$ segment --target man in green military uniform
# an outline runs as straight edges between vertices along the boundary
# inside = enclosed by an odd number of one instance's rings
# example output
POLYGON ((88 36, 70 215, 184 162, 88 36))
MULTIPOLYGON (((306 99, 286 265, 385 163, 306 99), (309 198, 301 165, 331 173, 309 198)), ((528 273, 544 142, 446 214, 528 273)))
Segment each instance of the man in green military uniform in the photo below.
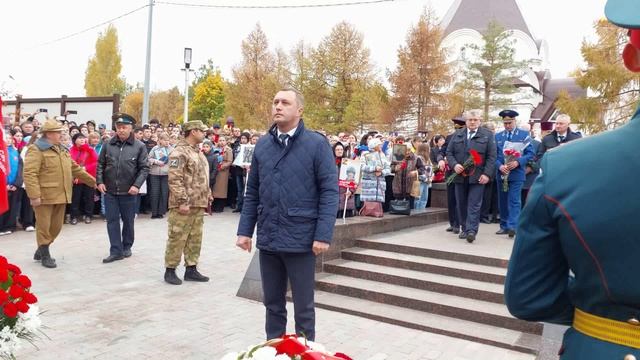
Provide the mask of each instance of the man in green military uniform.
POLYGON ((64 219, 65 207, 71 203, 73 179, 78 178, 85 184, 89 186, 96 186, 95 179, 71 159, 68 150, 60 145, 63 127, 60 123, 54 120, 47 120, 40 130, 43 136, 28 148, 24 164, 24 184, 36 217, 36 236, 38 247, 34 255, 34 260, 39 260, 44 267, 53 268, 57 266, 55 259, 51 257, 49 248, 61 231, 64 219))
POLYGON ((203 153, 199 150, 198 145, 203 142, 207 128, 200 120, 194 120, 183 123, 184 139, 179 142, 169 156, 168 164, 169 168, 169 199, 168 238, 165 256, 166 269, 164 278, 167 283, 179 286, 182 282, 177 276, 175 270, 179 264, 183 253, 186 269, 184 276, 185 281, 207 282, 209 278, 199 273, 196 267, 199 259, 201 248, 204 212, 211 196, 209 185, 209 173, 208 162, 203 153))
MULTIPOLYGON (((571 143, 546 153, 541 164, 542 172, 533 185, 521 217, 505 284, 505 299, 510 312, 516 317, 531 321, 542 321, 572 326, 565 333, 560 354, 562 360, 635 360, 640 357, 640 282, 637 276, 640 272, 640 223, 637 219, 640 208, 640 192, 636 188, 640 170, 640 158, 637 153, 640 130, 640 108, 628 124, 617 129, 571 143), (615 149, 617 165, 606 171, 596 171, 601 165, 601 149, 615 149)), ((636 0, 608 0, 605 10, 607 17, 613 24, 630 29, 631 44, 627 44, 623 54, 625 64, 631 71, 640 72, 640 3, 636 0)))

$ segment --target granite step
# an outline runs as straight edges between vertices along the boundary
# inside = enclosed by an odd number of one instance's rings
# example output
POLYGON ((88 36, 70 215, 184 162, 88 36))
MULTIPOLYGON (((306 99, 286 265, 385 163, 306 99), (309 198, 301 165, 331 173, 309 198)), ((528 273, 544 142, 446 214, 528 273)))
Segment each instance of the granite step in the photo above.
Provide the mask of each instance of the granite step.
POLYGON ((416 289, 403 286, 339 275, 330 274, 326 276, 320 277, 316 280, 316 289, 336 294, 355 297, 381 303, 403 307, 435 314, 463 319, 469 321, 540 335, 542 331, 542 324, 528 322, 513 318, 508 312, 506 306, 492 302, 473 299, 421 289, 416 289))
MULTIPOLYGON (((495 267, 507 268, 509 260, 485 256, 476 255, 471 252, 467 253, 457 251, 455 252, 432 246, 427 243, 418 245, 414 243, 404 244, 392 240, 386 241, 367 239, 357 239, 355 242, 355 247, 370 249, 380 250, 405 254, 455 261, 495 267)), ((474 244, 469 244, 470 248, 474 244)))
POLYGON ((337 259, 332 261, 325 262, 324 267, 325 272, 358 278, 431 291, 446 294, 454 295, 501 304, 504 304, 503 287, 502 285, 444 275, 368 263, 337 259))
POLYGON ((540 346, 542 336, 484 324, 430 313, 371 301, 322 291, 317 291, 315 295, 315 303, 317 307, 363 317, 378 321, 471 341, 530 354, 536 354, 540 346))
POLYGON ((400 268, 458 277, 468 279, 488 282, 498 284, 504 284, 506 273, 506 268, 482 265, 470 263, 415 255, 389 251, 361 248, 350 248, 342 251, 342 258, 348 260, 363 262, 400 268))

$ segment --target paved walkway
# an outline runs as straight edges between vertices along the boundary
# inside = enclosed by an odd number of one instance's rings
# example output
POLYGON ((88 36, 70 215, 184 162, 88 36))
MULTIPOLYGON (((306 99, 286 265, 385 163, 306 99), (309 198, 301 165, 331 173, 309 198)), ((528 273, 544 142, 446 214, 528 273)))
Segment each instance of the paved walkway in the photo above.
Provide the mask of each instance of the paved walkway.
MULTIPOLYGON (((225 212, 219 215, 205 218, 205 237, 199 269, 213 280, 208 283, 186 283, 180 286, 170 286, 163 282, 163 260, 166 237, 166 220, 152 220, 145 216, 136 221, 136 241, 131 258, 110 264, 102 264, 101 259, 108 254, 108 242, 105 223, 99 220, 90 225, 65 226, 61 236, 51 249, 59 267, 54 270, 45 269, 31 259, 36 246, 34 233, 19 232, 0 238, 0 253, 18 265, 33 279, 33 290, 39 297, 46 333, 51 339, 38 341, 39 352, 27 343, 17 357, 22 360, 31 359, 219 359, 227 352, 240 350, 263 340, 264 309, 260 303, 236 297, 236 292, 251 259, 250 255, 235 248, 235 233, 238 215, 225 212)), ((405 328, 317 308, 317 340, 331 350, 345 352, 358 360, 365 359, 520 360, 533 360, 533 356, 453 338, 405 328)), ((290 306, 289 331, 293 330, 292 308, 290 306)))

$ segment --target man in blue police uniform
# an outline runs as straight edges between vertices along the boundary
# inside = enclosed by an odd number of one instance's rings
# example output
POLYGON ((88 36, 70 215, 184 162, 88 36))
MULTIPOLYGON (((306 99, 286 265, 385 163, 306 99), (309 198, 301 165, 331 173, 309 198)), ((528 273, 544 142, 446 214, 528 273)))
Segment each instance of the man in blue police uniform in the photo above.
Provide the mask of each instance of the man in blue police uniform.
POLYGON ((500 228, 495 234, 502 235, 508 234, 511 239, 515 236, 517 223, 520 215, 521 207, 521 192, 525 179, 525 169, 528 162, 533 159, 534 155, 530 142, 530 138, 528 132, 517 128, 517 123, 516 118, 519 114, 513 110, 503 110, 498 115, 502 117, 505 130, 496 134, 496 142, 497 150, 496 167, 497 173, 495 182, 498 187, 498 204, 500 215, 500 228), (518 149, 524 146, 524 150, 519 150, 522 156, 507 162, 504 155, 505 143, 508 146, 512 144, 518 149), (508 177, 508 188, 505 192, 503 178, 508 177))
POLYGON ((301 118, 303 110, 303 99, 300 93, 292 89, 285 89, 278 92, 272 103, 272 112, 274 124, 270 129, 268 135, 261 138, 256 145, 237 234, 237 246, 246 251, 251 251, 254 228, 257 223, 257 241, 266 315, 266 339, 278 338, 285 334, 287 321, 286 300, 287 286, 290 280, 295 316, 295 327, 297 335, 303 335, 310 340, 315 339, 315 312, 314 308, 315 262, 316 256, 326 251, 332 239, 338 207, 338 180, 333 152, 326 138, 319 133, 306 129, 301 118))
MULTIPOLYGON (((635 190, 640 172, 640 158, 637 154, 640 135, 640 109, 627 124, 611 131, 570 143, 545 154, 542 160, 542 171, 534 183, 522 214, 505 284, 505 299, 510 312, 516 317, 531 321, 542 321, 572 326, 565 333, 560 355, 562 360, 636 360, 640 355, 640 245, 638 238, 640 223, 637 219, 640 201, 640 191, 635 190), (617 158, 625 164, 605 171, 594 171, 602 166, 601 149, 615 149, 617 158)), ((623 56, 626 67, 640 73, 640 3, 636 0, 608 0, 605 10, 606 17, 614 24, 630 29, 631 43, 626 45, 623 56)))

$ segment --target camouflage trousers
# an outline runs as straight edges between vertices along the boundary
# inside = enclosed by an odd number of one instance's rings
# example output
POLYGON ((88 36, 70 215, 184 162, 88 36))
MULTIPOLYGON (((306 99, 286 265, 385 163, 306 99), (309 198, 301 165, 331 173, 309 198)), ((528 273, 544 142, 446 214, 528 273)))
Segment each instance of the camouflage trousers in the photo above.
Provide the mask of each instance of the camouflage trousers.
POLYGON ((191 208, 188 214, 180 214, 177 207, 169 210, 168 221, 168 237, 165 255, 165 264, 166 268, 176 268, 180 263, 183 253, 184 257, 185 266, 192 266, 197 265, 200 256, 203 230, 203 222, 204 208, 191 208))

